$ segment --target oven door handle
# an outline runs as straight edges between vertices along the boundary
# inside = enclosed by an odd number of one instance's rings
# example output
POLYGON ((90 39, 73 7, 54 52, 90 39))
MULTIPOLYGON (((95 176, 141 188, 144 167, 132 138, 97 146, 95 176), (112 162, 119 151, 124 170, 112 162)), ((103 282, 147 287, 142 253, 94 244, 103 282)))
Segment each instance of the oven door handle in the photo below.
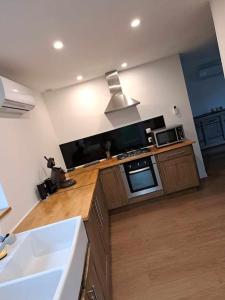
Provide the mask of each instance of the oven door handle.
POLYGON ((150 167, 147 167, 143 168, 136 170, 128 172, 128 174, 133 174, 142 172, 148 170, 150 170, 150 167))

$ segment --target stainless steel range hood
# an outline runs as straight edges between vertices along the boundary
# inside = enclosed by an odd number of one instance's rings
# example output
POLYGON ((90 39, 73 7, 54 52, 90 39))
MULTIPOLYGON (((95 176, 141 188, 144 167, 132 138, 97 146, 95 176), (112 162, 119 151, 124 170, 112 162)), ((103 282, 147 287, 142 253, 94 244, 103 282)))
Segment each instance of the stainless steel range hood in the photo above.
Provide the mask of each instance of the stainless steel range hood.
POLYGON ((118 71, 114 70, 116 71, 110 71, 105 74, 108 84, 111 95, 112 95, 109 103, 104 113, 108 113, 122 110, 131 107, 138 105, 140 102, 125 95, 123 93, 120 82, 119 77, 118 71))

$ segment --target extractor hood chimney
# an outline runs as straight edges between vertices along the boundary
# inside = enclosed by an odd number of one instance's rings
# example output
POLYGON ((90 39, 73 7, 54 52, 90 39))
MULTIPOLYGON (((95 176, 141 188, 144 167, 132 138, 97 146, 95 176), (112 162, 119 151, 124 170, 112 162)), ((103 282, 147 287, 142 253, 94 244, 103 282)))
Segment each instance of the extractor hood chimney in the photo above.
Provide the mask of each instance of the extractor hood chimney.
POLYGON ((105 74, 108 84, 111 95, 112 95, 109 103, 104 113, 108 113, 122 110, 131 107, 138 105, 140 102, 125 95, 123 93, 120 82, 119 77, 118 71, 114 70, 116 71, 110 71, 105 74))

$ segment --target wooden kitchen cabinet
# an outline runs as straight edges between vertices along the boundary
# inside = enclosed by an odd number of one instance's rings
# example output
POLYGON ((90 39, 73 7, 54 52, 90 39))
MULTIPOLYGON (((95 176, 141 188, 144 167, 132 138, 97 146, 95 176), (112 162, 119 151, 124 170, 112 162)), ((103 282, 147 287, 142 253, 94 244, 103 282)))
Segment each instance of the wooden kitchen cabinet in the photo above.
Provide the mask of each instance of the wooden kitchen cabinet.
POLYGON ((201 116, 195 118, 195 123, 196 129, 198 136, 201 149, 205 149, 216 146, 221 145, 225 143, 225 115, 224 110, 205 115, 201 116))
POLYGON ((225 139, 225 113, 224 112, 221 116, 221 119, 223 131, 224 141, 225 139))
POLYGON ((195 122, 196 130, 197 133, 200 146, 202 149, 206 147, 206 142, 204 130, 203 126, 202 121, 197 119, 195 122))
POLYGON ((205 135, 206 143, 208 146, 213 146, 221 144, 224 142, 223 129, 222 130, 221 117, 219 116, 212 116, 214 117, 209 117, 205 120, 203 122, 204 131, 205 135))
POLYGON ((105 298, 103 292, 97 273, 91 251, 90 254, 90 258, 88 262, 87 276, 85 280, 85 287, 82 294, 81 300, 105 300, 105 298))
MULTIPOLYGON (((96 279, 99 283, 94 286, 98 291, 99 297, 98 299, 111 299, 111 270, 110 266, 111 258, 110 246, 109 227, 109 218, 108 213, 103 196, 104 195, 102 191, 100 182, 98 182, 96 188, 89 217, 85 224, 86 229, 90 244, 90 247, 92 255, 92 262, 93 266, 96 279)), ((90 292, 88 295, 94 297, 95 292, 90 292)), ((94 298, 86 298, 89 299, 96 299, 94 298)), ((89 289, 90 291, 91 283, 89 289)))
POLYGON ((98 179, 94 196, 94 200, 93 204, 95 207, 95 209, 96 219, 98 223, 99 229, 103 238, 104 244, 107 251, 111 250, 110 249, 110 240, 109 221, 109 215, 108 210, 106 204, 106 202, 104 198, 104 194, 102 188, 101 183, 98 179))
POLYGON ((158 166, 160 173, 163 186, 164 192, 168 194, 171 193, 176 192, 190 188, 199 186, 199 177, 197 169, 194 155, 192 146, 189 146, 174 150, 173 150, 157 155, 158 166))
POLYGON ((123 184, 122 179, 120 172, 119 166, 115 166, 102 170, 100 174, 100 180, 102 185, 104 196, 106 200, 107 206, 109 210, 117 208, 126 205, 128 202, 128 200, 125 188, 123 184))

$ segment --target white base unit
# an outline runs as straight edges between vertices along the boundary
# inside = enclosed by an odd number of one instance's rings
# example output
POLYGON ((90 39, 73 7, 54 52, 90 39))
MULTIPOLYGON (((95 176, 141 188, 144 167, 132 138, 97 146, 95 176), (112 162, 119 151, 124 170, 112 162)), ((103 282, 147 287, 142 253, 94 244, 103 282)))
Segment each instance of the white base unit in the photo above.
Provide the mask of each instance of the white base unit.
POLYGON ((33 109, 35 106, 35 102, 34 97, 31 90, 28 88, 22 85, 3 77, 0 77, 0 112, 11 113, 22 114, 33 109))
POLYGON ((77 217, 42 227, 37 228, 17 235, 17 240, 9 249, 9 253, 7 257, 1 261, 0 268, 0 299, 3 300, 15 299, 20 300, 74 300, 79 299, 79 296, 85 262, 88 241, 85 228, 81 218, 77 217))

